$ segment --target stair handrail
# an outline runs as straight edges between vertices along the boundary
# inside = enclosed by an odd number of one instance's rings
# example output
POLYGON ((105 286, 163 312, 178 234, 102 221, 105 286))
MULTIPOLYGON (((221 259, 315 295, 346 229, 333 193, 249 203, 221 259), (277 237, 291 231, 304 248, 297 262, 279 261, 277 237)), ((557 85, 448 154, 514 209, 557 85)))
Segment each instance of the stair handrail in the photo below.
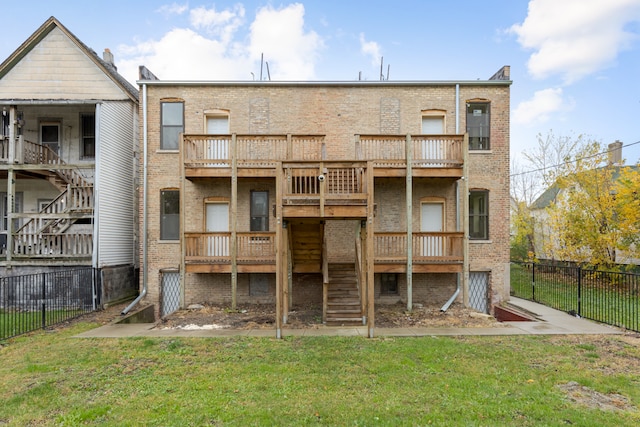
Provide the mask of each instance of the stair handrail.
MULTIPOLYGON (((55 213, 64 212, 65 208, 63 207, 69 205, 68 198, 68 188, 62 192, 53 200, 39 211, 39 213, 55 213), (58 208, 62 207, 62 209, 58 208)), ((23 224, 19 229, 14 232, 16 236, 20 234, 27 229, 29 225, 34 219, 33 217, 32 219, 23 224)))
MULTIPOLYGON (((57 153, 52 150, 49 146, 33 142, 28 140, 24 140, 24 162, 28 164, 49 164, 66 165, 66 163, 61 159, 57 153)), ((71 169, 64 169, 56 170, 55 173, 65 180, 65 183, 80 187, 88 187, 93 185, 75 168, 71 169), (66 172, 71 172, 70 174, 66 172)))
POLYGON ((356 284, 361 305, 361 312, 364 313, 364 308, 363 303, 364 299, 362 293, 361 281, 362 267, 361 262, 362 264, 362 251, 360 239, 356 236, 355 243, 355 248, 356 260, 355 264, 356 272, 356 284))
POLYGON ((326 233, 323 232, 322 243, 322 263, 323 285, 323 312, 322 317, 323 323, 326 323, 327 314, 328 298, 329 272, 329 268, 327 250, 327 244, 326 233))

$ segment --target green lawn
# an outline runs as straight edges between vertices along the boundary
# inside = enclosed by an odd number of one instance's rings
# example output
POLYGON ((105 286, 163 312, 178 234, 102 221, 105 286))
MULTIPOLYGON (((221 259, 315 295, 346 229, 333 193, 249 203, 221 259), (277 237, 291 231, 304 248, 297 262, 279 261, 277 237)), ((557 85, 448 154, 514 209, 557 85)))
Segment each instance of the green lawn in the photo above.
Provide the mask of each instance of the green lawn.
POLYGON ((591 337, 569 337, 515 336, 505 337, 343 338, 337 337, 204 339, 196 338, 79 339, 72 336, 97 325, 81 323, 72 327, 15 338, 0 344, 0 425, 18 426, 31 425, 198 426, 303 425, 370 426, 423 425, 462 426, 538 426, 542 425, 633 426, 640 424, 640 347, 638 338, 609 336, 591 337), (559 386, 573 381, 604 394, 617 393, 629 399, 631 409, 607 411, 571 402, 559 386))
MULTIPOLYGON (((42 312, 38 311, 7 312, 0 309, 0 340, 32 331, 37 329, 42 328, 42 312)), ((65 310, 51 310, 46 312, 45 323, 47 327, 77 316, 84 312, 79 309, 69 309, 65 310)))

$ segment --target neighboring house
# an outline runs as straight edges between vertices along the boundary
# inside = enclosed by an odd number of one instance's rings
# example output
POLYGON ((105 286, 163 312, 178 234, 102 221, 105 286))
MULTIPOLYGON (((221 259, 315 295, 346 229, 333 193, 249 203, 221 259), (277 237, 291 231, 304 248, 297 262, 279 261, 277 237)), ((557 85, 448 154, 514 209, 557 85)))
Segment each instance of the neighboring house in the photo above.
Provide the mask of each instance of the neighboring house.
POLYGON ((0 264, 0 276, 11 276, 60 270, 80 266, 91 266, 101 270, 103 303, 137 293, 137 226, 136 157, 138 134, 138 90, 117 73, 111 53, 106 49, 103 59, 79 40, 55 18, 51 17, 0 65, 0 107, 2 111, 2 125, 0 129, 0 264))
MULTIPOLYGON (((554 252, 558 249, 560 243, 558 238, 549 225, 550 218, 548 208, 554 203, 567 204, 566 196, 568 189, 562 188, 556 183, 549 187, 531 204, 530 208, 531 216, 534 222, 534 228, 533 239, 535 250, 535 258, 542 260, 555 260, 554 252)), ((609 159, 609 166, 614 165, 615 168, 611 176, 611 182, 617 181, 620 175, 620 171, 625 168, 635 169, 638 166, 624 166, 622 159, 622 143, 617 141, 608 145, 609 159)), ((615 254, 615 262, 619 264, 638 264, 640 261, 636 258, 631 257, 629 253, 617 250, 615 254)), ((555 261, 577 261, 568 259, 559 260, 555 261)), ((586 256, 590 256, 590 252, 585 252, 586 256)))
POLYGON ((445 309, 454 299, 484 312, 491 312, 493 305, 509 298, 509 133, 510 87, 509 67, 504 67, 489 80, 457 81, 356 81, 341 82, 211 81, 161 81, 142 66, 140 79, 143 152, 141 163, 142 297, 156 305, 159 317, 193 303, 262 303, 275 305, 277 336, 293 306, 321 305, 326 324, 367 324, 373 337, 375 304, 439 304, 445 309))

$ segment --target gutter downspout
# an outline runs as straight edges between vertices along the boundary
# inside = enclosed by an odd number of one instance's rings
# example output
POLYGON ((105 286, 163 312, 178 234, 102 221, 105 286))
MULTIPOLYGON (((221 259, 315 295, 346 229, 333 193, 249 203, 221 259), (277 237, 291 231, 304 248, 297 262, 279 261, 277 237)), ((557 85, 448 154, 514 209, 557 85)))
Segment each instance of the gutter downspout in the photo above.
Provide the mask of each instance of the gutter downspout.
MULTIPOLYGON (((456 273, 456 290, 447 302, 441 307, 440 311, 445 312, 455 300, 460 293, 461 289, 461 282, 460 273, 456 273)), ((455 194, 456 200, 456 231, 460 231, 460 179, 456 183, 456 190, 455 194)), ((456 125, 456 134, 459 134, 459 126, 460 121, 459 112, 459 97, 460 85, 456 84, 455 90, 455 94, 456 100, 455 99, 456 125)), ((463 149, 467 149, 464 146, 463 149)))
POLYGON ((148 190, 147 175, 147 166, 148 162, 147 147, 148 143, 147 118, 147 84, 142 84, 143 104, 143 188, 143 213, 142 236, 142 290, 138 297, 128 306, 121 312, 121 315, 125 315, 146 296, 147 292, 147 222, 147 194, 148 190))

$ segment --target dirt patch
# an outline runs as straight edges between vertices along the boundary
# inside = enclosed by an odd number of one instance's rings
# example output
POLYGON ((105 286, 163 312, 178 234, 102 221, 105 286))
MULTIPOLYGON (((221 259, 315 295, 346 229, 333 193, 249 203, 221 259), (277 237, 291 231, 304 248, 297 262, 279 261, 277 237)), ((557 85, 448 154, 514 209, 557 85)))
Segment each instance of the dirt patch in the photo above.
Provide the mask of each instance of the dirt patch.
MULTIPOLYGON (((197 305, 190 309, 180 310, 166 317, 158 326, 162 328, 202 329, 252 329, 273 328, 275 324, 275 313, 273 305, 243 305, 234 310, 218 305, 197 305)), ((377 328, 410 327, 502 327, 503 325, 490 316, 484 315, 454 303, 446 312, 441 312, 439 307, 418 307, 411 311, 407 311, 404 305, 377 306, 375 322, 377 328)), ((322 326, 322 309, 316 305, 306 307, 294 307, 288 314, 287 322, 285 327, 289 329, 317 328, 322 326)))
POLYGON ((609 411, 632 411, 636 409, 625 396, 615 393, 604 394, 582 385, 576 382, 572 381, 568 383, 556 386, 566 393, 567 397, 573 402, 591 408, 609 411))

